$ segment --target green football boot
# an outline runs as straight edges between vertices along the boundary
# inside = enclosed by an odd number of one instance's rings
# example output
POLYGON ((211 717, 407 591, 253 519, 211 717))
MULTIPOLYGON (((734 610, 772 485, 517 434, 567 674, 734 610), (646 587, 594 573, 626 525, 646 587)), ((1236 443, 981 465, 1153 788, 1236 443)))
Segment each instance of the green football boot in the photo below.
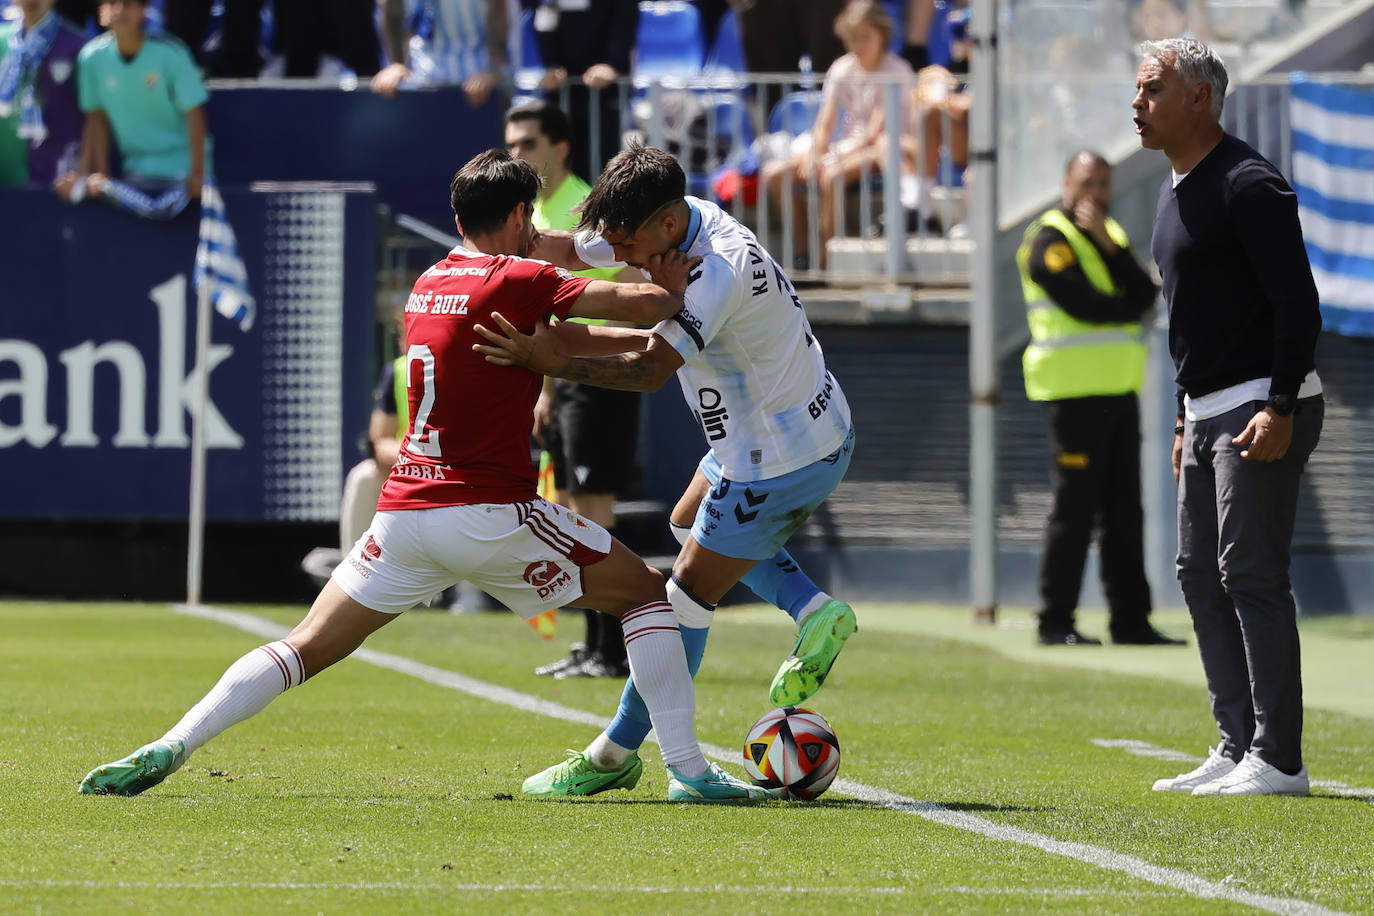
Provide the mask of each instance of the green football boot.
POLYGON ((88 774, 78 786, 81 794, 135 796, 156 785, 181 766, 186 757, 184 745, 179 741, 156 741, 144 746, 123 759, 97 767, 88 774))
POLYGON ((802 621, 792 653, 783 663, 774 678, 770 690, 770 702, 777 707, 799 706, 820 689, 845 642, 857 629, 855 614, 849 604, 831 599, 802 621))
POLYGON ((700 776, 691 779, 681 775, 671 766, 667 767, 669 777, 668 800, 676 802, 701 803, 735 803, 759 801, 772 797, 766 789, 733 777, 714 762, 708 762, 707 770, 700 776))
POLYGON ((583 752, 567 749, 565 760, 526 779, 522 787, 523 794, 536 797, 590 796, 612 789, 633 789, 639 781, 644 766, 639 756, 636 752, 617 770, 606 772, 597 769, 583 752))

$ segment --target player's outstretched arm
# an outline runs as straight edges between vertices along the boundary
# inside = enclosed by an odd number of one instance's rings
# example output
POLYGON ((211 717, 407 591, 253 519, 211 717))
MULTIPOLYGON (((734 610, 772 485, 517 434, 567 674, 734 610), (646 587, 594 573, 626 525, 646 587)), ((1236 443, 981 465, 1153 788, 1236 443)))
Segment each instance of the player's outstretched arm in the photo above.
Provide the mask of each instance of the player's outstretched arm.
POLYGON ((542 374, 607 388, 637 391, 655 391, 682 366, 684 360, 665 340, 652 332, 621 328, 578 328, 566 322, 553 329, 542 323, 536 324, 533 334, 523 334, 498 313, 493 313, 492 318, 500 333, 478 324, 473 328, 489 344, 474 344, 472 348, 493 364, 526 368, 542 374), (572 355, 559 348, 565 334, 567 339, 607 355, 595 356, 572 355))
POLYGON ((588 264, 577 255, 572 232, 558 230, 540 230, 535 232, 529 251, 529 257, 548 262, 565 269, 576 271, 585 270, 592 266, 588 264))
POLYGON ((641 325, 654 325, 675 315, 685 307, 685 294, 691 272, 702 261, 699 257, 689 259, 679 251, 671 250, 665 254, 651 257, 647 267, 652 283, 624 283, 595 280, 587 285, 570 310, 570 316, 577 317, 617 320, 641 325))

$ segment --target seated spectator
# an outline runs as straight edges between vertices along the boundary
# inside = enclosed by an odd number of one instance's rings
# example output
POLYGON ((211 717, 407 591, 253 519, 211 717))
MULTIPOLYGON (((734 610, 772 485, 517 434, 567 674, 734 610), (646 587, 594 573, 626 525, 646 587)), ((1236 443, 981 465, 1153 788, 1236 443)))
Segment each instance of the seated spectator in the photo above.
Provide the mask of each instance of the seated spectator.
POLYGON ((273 7, 277 38, 283 57, 283 75, 288 78, 314 78, 319 74, 322 58, 327 54, 334 54, 359 77, 370 77, 379 71, 381 49, 373 16, 376 0, 274 0, 273 7))
POLYGON ((961 176, 968 163, 969 149, 969 115, 971 96, 966 82, 971 44, 967 37, 968 10, 966 0, 956 0, 947 18, 950 31, 950 63, 948 68, 934 65, 919 71, 917 85, 917 100, 921 125, 921 162, 910 203, 922 231, 940 235, 944 230, 943 221, 934 210, 933 189, 941 180, 940 170, 942 147, 947 148, 951 165, 961 176))
POLYGON ((918 72, 931 63, 929 49, 930 40, 935 14, 935 0, 907 0, 903 36, 902 56, 911 66, 913 70, 918 72))
MULTIPOLYGON (((804 198, 807 181, 818 182, 819 201, 817 217, 821 250, 817 253, 820 265, 824 267, 826 242, 835 234, 834 199, 837 185, 845 190, 870 172, 881 171, 886 161, 888 146, 884 99, 885 84, 864 78, 873 74, 911 76, 911 68, 905 60, 888 50, 894 25, 881 4, 873 0, 855 0, 837 17, 834 27, 848 51, 833 63, 826 75, 820 109, 810 135, 810 141, 801 152, 766 165, 762 174, 772 200, 781 201, 785 177, 790 172, 797 200, 793 208, 797 260, 810 257, 806 250, 808 222, 804 198), (840 125, 838 139, 832 144, 837 121, 840 125)), ((903 170, 915 171, 917 144, 908 118, 899 127, 903 170)), ((902 110, 909 109, 910 87, 902 88, 902 110)))
POLYGON ((53 10, 54 0, 17 0, 22 19, 13 23, 0 23, 0 187, 30 184, 46 186, 75 165, 80 148, 82 120, 77 101, 76 62, 85 37, 53 10))
POLYGON ((264 62, 259 49, 261 40, 263 0, 224 0, 218 38, 213 47, 206 47, 206 37, 210 30, 214 0, 163 0, 162 10, 165 30, 186 44, 208 75, 221 78, 253 79, 259 75, 264 62))
MULTIPOLYGON (((808 56, 812 73, 826 72, 846 49, 834 30, 834 22, 847 6, 847 0, 734 0, 742 49, 748 71, 752 73, 796 73, 800 68, 800 57, 808 56)), ((765 114, 773 109, 782 95, 782 86, 776 83, 762 86, 760 99, 765 114)))
POLYGON ((407 26, 407 0, 383 0, 383 40, 391 62, 374 76, 371 83, 373 91, 387 98, 393 97, 404 81, 417 85, 451 83, 461 84, 469 104, 477 108, 489 99, 507 65, 506 40, 508 32, 505 0, 436 0, 425 10, 431 19, 428 39, 414 34, 407 26))
POLYGON ((102 16, 109 14, 110 31, 88 42, 80 53, 78 69, 79 104, 86 117, 78 172, 60 176, 56 183, 59 194, 69 200, 104 193, 110 166, 110 143, 112 135, 123 158, 122 183, 150 195, 183 190, 186 198, 198 198, 206 173, 208 139, 204 105, 209 97, 189 51, 179 40, 161 33, 144 33, 145 0, 108 0, 102 6, 102 16))

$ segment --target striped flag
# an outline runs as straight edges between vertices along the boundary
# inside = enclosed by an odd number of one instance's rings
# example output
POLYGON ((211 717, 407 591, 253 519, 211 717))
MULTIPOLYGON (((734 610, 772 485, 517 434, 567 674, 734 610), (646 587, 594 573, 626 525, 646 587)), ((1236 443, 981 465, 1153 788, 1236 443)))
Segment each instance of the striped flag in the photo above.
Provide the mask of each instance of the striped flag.
POLYGON ((1311 82, 1294 73, 1290 99, 1290 121, 1292 128, 1292 171, 1306 247, 1320 298, 1324 329, 1352 336, 1374 336, 1374 92, 1352 87, 1311 82))
POLYGON ((218 312, 234 321, 245 331, 251 329, 255 315, 255 301, 248 287, 246 268, 238 252, 235 234, 226 217, 223 200, 216 186, 207 179, 202 186, 201 203, 202 211, 193 284, 197 292, 207 283, 211 303, 218 312))

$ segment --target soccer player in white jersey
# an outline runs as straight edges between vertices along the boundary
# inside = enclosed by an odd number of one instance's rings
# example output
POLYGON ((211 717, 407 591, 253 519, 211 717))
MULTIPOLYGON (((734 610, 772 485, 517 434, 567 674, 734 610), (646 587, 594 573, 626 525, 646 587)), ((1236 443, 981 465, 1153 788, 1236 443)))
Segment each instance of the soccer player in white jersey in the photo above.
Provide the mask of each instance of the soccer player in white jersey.
MULTIPOLYGON (((622 263, 643 268, 674 250, 703 261, 690 273, 683 310, 649 330, 537 324, 525 333, 496 313, 491 320, 506 336, 480 324, 476 330, 489 342, 476 348, 497 365, 514 365, 587 384, 634 390, 655 390, 675 373, 710 447, 670 519, 682 546, 667 587, 694 675, 700 663, 715 605, 737 581, 790 614, 799 625, 795 646, 772 682, 769 699, 777 706, 797 705, 819 689, 856 622, 851 607, 819 590, 782 546, 841 481, 851 458, 855 434, 845 396, 829 370, 790 280, 749 230, 709 201, 685 196, 685 175, 672 155, 642 146, 613 157, 583 205, 578 235, 539 233, 536 254, 571 270, 622 263)), ((586 795, 625 785, 625 772, 641 767, 637 752, 651 725, 632 675, 613 723, 584 751, 526 780, 524 792, 533 795, 586 795)))
MULTIPOLYGON (((526 258, 534 233, 531 214, 540 179, 533 167, 501 149, 481 153, 456 173, 450 199, 465 243, 420 276, 405 307, 410 427, 371 524, 338 567, 303 621, 285 638, 255 649, 235 662, 206 696, 159 740, 89 773, 79 787, 83 793, 135 795, 159 783, 209 739, 264 708, 273 698, 353 652, 370 633, 461 580, 470 580, 528 619, 562 604, 581 604, 620 617, 631 668, 642 686, 668 767, 670 800, 719 802, 763 798, 765 791, 732 777, 703 757, 694 733, 694 692, 681 637, 660 576, 603 528, 537 496, 528 443, 541 376, 494 367, 474 352, 474 319, 499 308, 527 329, 555 317, 609 318, 634 322, 655 320, 680 310, 690 262, 674 252, 654 262, 651 276, 665 285, 625 284, 579 278, 549 264, 526 258)), ((631 785, 640 777, 638 769, 625 775, 631 785)))

